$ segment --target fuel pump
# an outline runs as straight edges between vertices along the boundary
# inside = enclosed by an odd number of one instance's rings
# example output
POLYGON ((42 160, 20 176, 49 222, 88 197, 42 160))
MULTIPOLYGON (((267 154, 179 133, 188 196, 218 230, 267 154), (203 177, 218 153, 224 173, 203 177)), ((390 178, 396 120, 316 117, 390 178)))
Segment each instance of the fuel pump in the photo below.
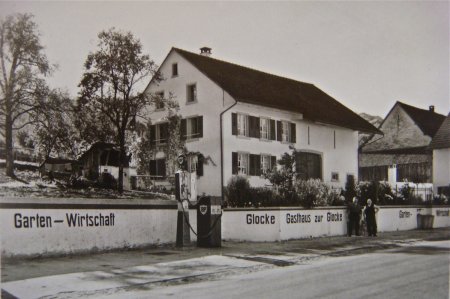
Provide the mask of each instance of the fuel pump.
POLYGON ((190 177, 188 172, 186 171, 185 166, 186 157, 184 155, 180 155, 177 160, 180 168, 175 174, 175 188, 176 198, 178 202, 177 227, 176 246, 181 247, 190 244, 189 214, 189 195, 190 197, 189 187, 191 183, 190 177))

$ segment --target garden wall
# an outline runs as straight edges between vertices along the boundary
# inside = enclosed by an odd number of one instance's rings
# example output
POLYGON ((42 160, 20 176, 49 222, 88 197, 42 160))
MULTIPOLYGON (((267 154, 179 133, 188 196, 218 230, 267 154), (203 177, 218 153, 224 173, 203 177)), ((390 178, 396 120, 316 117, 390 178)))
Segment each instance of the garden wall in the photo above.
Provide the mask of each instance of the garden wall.
MULTIPOLYGON (((346 209, 343 207, 323 207, 311 209, 295 208, 233 208, 225 209, 222 219, 222 229, 223 233, 222 238, 226 240, 249 241, 277 241, 312 237, 345 235, 347 232, 347 220, 346 209)), ((444 227, 450 227, 449 206, 443 206, 430 208, 426 208, 419 206, 387 206, 385 207, 380 207, 377 217, 378 231, 383 232, 394 231, 411 230, 417 228, 417 214, 428 215, 435 215, 433 228, 444 227)))
MULTIPOLYGON (((73 199, 67 200, 59 199, 55 200, 39 199, 35 200, 4 199, 0 200, 0 229, 1 255, 5 257, 20 256, 55 255, 140 247, 172 243, 176 243, 177 205, 175 201, 165 200, 123 200, 73 199)), ((190 210, 190 219, 192 226, 196 230, 196 210, 190 210)), ((195 236, 191 231, 191 240, 196 240, 195 236)))

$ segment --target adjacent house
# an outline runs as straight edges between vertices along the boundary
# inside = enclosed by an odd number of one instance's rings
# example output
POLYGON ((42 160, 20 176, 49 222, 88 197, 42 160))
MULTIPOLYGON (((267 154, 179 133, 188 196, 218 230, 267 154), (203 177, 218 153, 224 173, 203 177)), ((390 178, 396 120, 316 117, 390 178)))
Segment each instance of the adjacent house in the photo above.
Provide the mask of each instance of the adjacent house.
MULTIPOLYGON (((111 143, 101 142, 95 142, 79 159, 82 166, 82 173, 84 177, 95 180, 101 177, 102 173, 109 173, 117 180, 119 176, 119 163, 120 151, 117 145, 111 143)), ((124 161, 124 173, 123 184, 124 190, 130 190, 131 188, 130 177, 136 175, 135 169, 129 167, 130 157, 128 156, 124 161)))
MULTIPOLYGON (((356 176, 358 172, 358 132, 377 134, 382 133, 362 118, 314 85, 278 76, 235 64, 212 58, 210 48, 204 47, 199 55, 177 48, 172 48, 158 70, 165 79, 161 82, 151 81, 146 89, 146 93, 166 97, 172 96, 179 104, 179 113, 182 117, 181 134, 189 151, 199 153, 208 158, 209 163, 203 165, 196 156, 190 156, 188 163, 189 171, 197 172, 198 186, 198 194, 204 193, 214 196, 220 196, 224 187, 232 176, 239 175, 246 176, 252 186, 265 186, 271 184, 261 176, 267 170, 272 168, 283 153, 290 152, 290 146, 298 150, 296 170, 302 179, 317 178, 332 185, 343 187, 348 176, 356 176)), ((166 118, 167 112, 163 105, 157 103, 149 116, 153 125, 151 129, 152 141, 162 146, 166 145, 169 132, 166 118)), ((162 178, 166 176, 166 153, 162 150, 155 153, 149 165, 150 174, 162 178)))
POLYGON ((445 119, 444 115, 439 114, 434 111, 434 106, 430 106, 429 109, 422 109, 397 101, 384 119, 379 128, 383 132, 382 136, 374 135, 360 147, 359 162, 359 180, 381 180, 399 182, 405 181, 419 183, 432 183, 433 154, 429 147, 430 143, 445 119))
POLYGON ((429 146, 432 151, 433 163, 433 179, 434 191, 440 194, 444 194, 450 197, 450 112, 449 114, 433 138, 429 146))

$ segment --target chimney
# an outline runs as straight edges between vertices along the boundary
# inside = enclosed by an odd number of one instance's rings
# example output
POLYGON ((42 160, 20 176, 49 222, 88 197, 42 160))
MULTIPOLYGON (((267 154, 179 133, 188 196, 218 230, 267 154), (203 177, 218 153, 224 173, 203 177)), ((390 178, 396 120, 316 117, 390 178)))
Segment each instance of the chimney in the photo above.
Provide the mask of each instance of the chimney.
POLYGON ((429 107, 429 111, 432 112, 434 112, 435 106, 434 105, 430 105, 429 107))
POLYGON ((208 47, 203 47, 199 49, 201 50, 200 55, 209 57, 210 55, 211 57, 211 51, 212 49, 208 47))

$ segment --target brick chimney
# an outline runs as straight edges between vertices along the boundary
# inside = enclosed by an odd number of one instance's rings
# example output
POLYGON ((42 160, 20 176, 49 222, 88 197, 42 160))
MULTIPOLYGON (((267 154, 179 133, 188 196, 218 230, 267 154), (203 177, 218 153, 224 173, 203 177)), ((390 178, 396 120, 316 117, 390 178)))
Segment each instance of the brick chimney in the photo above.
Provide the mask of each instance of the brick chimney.
POLYGON ((432 112, 434 112, 435 106, 434 105, 430 105, 429 107, 429 111, 432 112))
POLYGON ((208 47, 203 47, 199 49, 201 50, 200 55, 207 56, 207 57, 211 56, 211 51, 212 49, 208 47))

